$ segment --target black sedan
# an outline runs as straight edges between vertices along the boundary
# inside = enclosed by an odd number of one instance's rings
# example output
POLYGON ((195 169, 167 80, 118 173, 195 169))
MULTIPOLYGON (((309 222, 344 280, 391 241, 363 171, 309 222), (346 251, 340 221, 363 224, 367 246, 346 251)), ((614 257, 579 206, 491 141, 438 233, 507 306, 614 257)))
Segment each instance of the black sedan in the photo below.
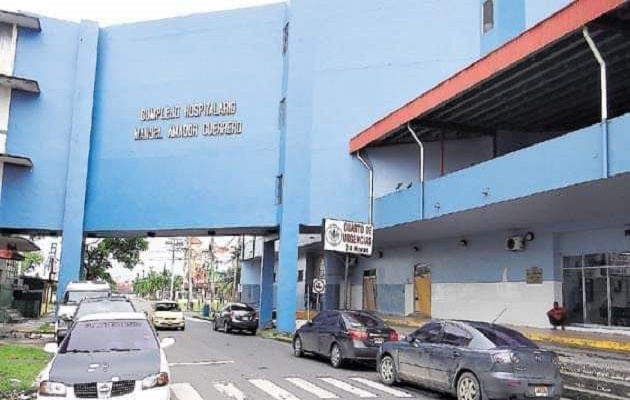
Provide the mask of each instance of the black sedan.
POLYGON ((236 330, 243 331, 249 331, 253 336, 257 332, 259 320, 257 313, 252 307, 242 303, 228 303, 218 312, 213 321, 213 329, 216 331, 221 329, 226 333, 236 330))
POLYGON ((562 383, 559 371, 557 358, 553 352, 541 350, 535 344, 518 332, 502 326, 483 322, 457 321, 430 321, 402 341, 394 343, 385 343, 379 351, 377 366, 381 381, 389 386, 399 382, 409 382, 456 395, 459 400, 516 399, 537 398, 560 399, 562 392, 562 383))
POLYGON ((298 329, 293 338, 293 349, 295 357, 301 357, 306 353, 312 353, 321 355, 330 359, 331 365, 335 368, 341 367, 345 361, 355 360, 360 361, 375 361, 380 346, 386 342, 399 340, 396 331, 386 326, 381 319, 369 313, 361 311, 322 311, 314 319, 298 329))

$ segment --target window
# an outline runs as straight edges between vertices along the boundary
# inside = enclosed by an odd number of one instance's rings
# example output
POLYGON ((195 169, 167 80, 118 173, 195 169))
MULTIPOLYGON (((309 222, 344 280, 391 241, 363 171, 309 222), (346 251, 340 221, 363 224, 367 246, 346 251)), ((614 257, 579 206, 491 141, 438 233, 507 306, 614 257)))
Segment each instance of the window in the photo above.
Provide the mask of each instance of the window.
POLYGON ((283 55, 287 53, 288 49, 289 33, 289 23, 286 23, 283 29, 283 55))
POLYGON ((281 131, 285 128, 286 120, 286 98, 284 98, 280 101, 279 105, 278 120, 278 126, 281 131))
POLYGON ((472 339, 472 336, 462 328, 456 325, 450 323, 445 325, 442 339, 442 343, 454 346, 463 347, 468 346, 468 345, 472 339))
POLYGON ((483 3, 482 10, 482 24, 483 34, 489 31, 493 28, 494 24, 494 0, 487 0, 483 3))
POLYGON ((441 324, 435 322, 429 323, 417 330, 412 334, 414 338, 423 342, 427 342, 432 343, 438 342, 441 334, 442 328, 441 324))
POLYGON ((348 328, 356 329, 365 328, 371 328, 384 326, 384 322, 380 319, 368 313, 364 312, 347 312, 343 314, 343 318, 345 323, 348 328))
POLYGON ((319 326, 323 325, 326 319, 328 318, 329 314, 328 312, 320 312, 312 321, 313 325, 315 325, 319 326))
POLYGON ((487 339, 494 344, 495 347, 512 347, 538 348, 536 344, 535 344, 520 333, 507 328, 495 325, 490 326, 478 325, 479 326, 472 326, 483 335, 487 339))
MULTIPOLYGON (((281 174, 276 177, 276 205, 281 205, 283 200, 283 174, 281 174)), ((275 278, 274 281, 275 283, 275 278)))
POLYGON ((339 314, 335 312, 328 312, 326 316, 322 323, 322 326, 331 327, 333 327, 338 326, 339 322, 339 314))
POLYGON ((178 304, 176 303, 156 303, 155 306, 156 311, 181 311, 178 304))
POLYGON ((70 331, 68 339, 64 342, 59 352, 62 354, 68 352, 103 352, 121 350, 155 350, 159 349, 157 340, 147 320, 103 320, 101 321, 90 321, 80 322, 70 331))
POLYGON ((299 270, 298 273, 298 282, 303 282, 304 280, 304 272, 303 270, 299 270))

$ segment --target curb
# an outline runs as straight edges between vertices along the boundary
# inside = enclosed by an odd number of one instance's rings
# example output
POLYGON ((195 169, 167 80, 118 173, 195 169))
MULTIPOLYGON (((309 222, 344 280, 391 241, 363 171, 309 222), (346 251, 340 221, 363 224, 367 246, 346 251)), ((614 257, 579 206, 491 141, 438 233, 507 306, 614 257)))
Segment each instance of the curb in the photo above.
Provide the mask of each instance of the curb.
POLYGON ((596 340, 574 337, 567 337, 548 335, 543 333, 529 332, 523 333, 526 337, 533 341, 538 342, 556 344, 574 348, 584 348, 596 350, 623 352, 630 352, 630 342, 625 341, 603 340, 596 340))
MULTIPOLYGON (((522 331, 516 327, 510 327, 520 332, 529 339, 535 342, 559 345, 567 347, 607 351, 622 352, 630 352, 630 341, 618 341, 610 339, 592 339, 580 337, 571 337, 554 335, 541 332, 522 331)), ((425 321, 413 320, 412 321, 387 318, 382 318, 386 323, 393 327, 405 327, 418 328, 422 326, 425 321)))

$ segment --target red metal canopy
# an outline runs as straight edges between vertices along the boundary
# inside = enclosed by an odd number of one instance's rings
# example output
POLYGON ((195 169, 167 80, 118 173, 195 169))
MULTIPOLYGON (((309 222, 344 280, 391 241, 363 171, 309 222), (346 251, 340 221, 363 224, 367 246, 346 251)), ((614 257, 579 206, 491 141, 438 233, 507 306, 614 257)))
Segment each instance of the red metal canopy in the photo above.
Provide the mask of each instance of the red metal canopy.
POLYGON ((351 154, 368 146, 372 143, 386 137, 403 125, 429 112, 440 105, 457 97, 469 90, 476 87, 496 74, 518 63, 534 53, 572 33, 605 14, 624 4, 628 0, 576 0, 564 8, 520 35, 454 75, 405 105, 375 123, 355 136, 350 140, 349 149, 351 154))

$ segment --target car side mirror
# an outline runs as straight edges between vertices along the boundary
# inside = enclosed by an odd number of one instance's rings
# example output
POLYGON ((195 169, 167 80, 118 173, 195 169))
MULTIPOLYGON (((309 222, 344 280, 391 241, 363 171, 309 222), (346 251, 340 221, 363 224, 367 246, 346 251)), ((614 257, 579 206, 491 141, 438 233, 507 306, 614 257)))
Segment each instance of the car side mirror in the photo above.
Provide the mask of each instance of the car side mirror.
POLYGON ((57 343, 52 342, 50 343, 46 343, 45 347, 44 345, 44 350, 46 353, 55 354, 58 352, 58 347, 57 343))
POLYGON ((162 349, 167 348, 175 344, 175 339, 170 337, 168 337, 163 339, 162 339, 160 343, 160 346, 162 349))

